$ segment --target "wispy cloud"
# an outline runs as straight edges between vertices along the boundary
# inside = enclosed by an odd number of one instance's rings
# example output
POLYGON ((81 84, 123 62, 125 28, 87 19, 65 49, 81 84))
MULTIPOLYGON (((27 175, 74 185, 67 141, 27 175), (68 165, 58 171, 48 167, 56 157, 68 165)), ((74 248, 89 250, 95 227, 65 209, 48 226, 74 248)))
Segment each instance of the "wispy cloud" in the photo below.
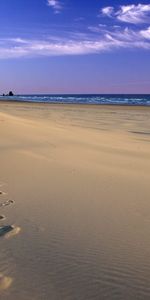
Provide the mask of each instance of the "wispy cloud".
POLYGON ((107 26, 104 24, 98 24, 98 26, 88 26, 88 29, 92 32, 99 33, 100 31, 100 33, 105 29, 106 29, 107 26))
POLYGON ((146 39, 150 40, 150 27, 149 27, 145 30, 141 30, 140 33, 142 36, 143 37, 146 39))
POLYGON ((114 8, 110 6, 102 8, 102 14, 107 16, 110 17, 114 15, 114 8))
POLYGON ((119 28, 112 29, 113 31, 103 28, 101 32, 95 33, 90 33, 89 36, 79 34, 73 39, 69 38, 62 38, 58 37, 58 39, 48 38, 44 40, 40 39, 36 40, 30 39, 23 39, 19 37, 15 38, 0 39, 0 59, 14 58, 25 57, 50 56, 74 55, 78 55, 100 53, 106 51, 110 51, 116 49, 133 49, 137 48, 142 49, 146 49, 150 50, 150 27, 142 30, 137 30, 135 31, 128 28, 123 29, 119 28))
POLYGON ((47 2, 48 6, 52 7, 55 13, 57 14, 61 12, 62 8, 62 6, 60 2, 58 1, 60 0, 47 0, 47 2))
POLYGON ((135 24, 145 23, 149 23, 150 21, 150 4, 140 4, 134 5, 136 4, 130 4, 132 5, 127 5, 119 6, 121 7, 117 10, 116 11, 114 7, 104 7, 102 10, 102 14, 108 17, 116 18, 118 20, 124 22, 135 24))

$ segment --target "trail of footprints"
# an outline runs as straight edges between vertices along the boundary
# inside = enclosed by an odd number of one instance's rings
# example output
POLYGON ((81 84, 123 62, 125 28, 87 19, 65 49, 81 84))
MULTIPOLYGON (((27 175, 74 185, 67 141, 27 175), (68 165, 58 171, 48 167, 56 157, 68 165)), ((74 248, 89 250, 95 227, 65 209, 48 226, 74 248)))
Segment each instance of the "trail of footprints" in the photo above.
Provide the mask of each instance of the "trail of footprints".
MULTIPOLYGON (((1 190, 1 189, 3 185, 1 183, 0 188, 0 224, 0 238, 2 238, 2 237, 7 239, 8 238, 14 236, 20 232, 20 227, 13 225, 6 225, 2 222, 6 219, 5 215, 1 214, 1 209, 3 209, 12 204, 14 204, 14 200, 4 200, 6 193, 1 190)), ((13 281, 14 280, 10 277, 6 276, 1 273, 0 274, 0 293, 5 290, 9 288, 11 285, 13 281)))

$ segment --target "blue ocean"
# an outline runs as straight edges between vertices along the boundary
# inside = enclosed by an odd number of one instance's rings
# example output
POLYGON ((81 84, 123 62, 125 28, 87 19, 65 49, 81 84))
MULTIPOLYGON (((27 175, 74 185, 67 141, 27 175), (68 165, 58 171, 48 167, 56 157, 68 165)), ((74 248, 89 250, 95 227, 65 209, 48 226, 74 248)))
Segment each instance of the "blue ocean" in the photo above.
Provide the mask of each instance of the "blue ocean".
POLYGON ((29 95, 17 95, 9 97, 10 96, 0 96, 0 100, 7 100, 23 102, 35 102, 39 103, 66 104, 79 104, 110 105, 125 105, 138 106, 136 105, 143 106, 150 106, 150 95, 146 94, 147 95, 137 94, 126 94, 122 95, 114 94, 102 94, 54 94, 31 94, 29 95))

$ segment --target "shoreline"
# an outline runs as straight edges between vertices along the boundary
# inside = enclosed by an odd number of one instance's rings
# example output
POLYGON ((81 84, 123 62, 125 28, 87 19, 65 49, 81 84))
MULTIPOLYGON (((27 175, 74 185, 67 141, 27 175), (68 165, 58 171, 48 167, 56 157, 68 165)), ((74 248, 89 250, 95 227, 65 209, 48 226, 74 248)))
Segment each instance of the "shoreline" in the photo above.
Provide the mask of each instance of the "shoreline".
POLYGON ((121 108, 125 108, 123 107, 130 108, 142 108, 146 109, 149 108, 150 110, 150 105, 145 105, 139 104, 133 105, 135 104, 94 104, 96 103, 92 104, 86 103, 87 104, 81 103, 62 103, 60 102, 56 103, 40 101, 39 102, 29 101, 21 101, 8 99, 6 100, 0 100, 0 103, 4 104, 5 103, 14 103, 20 105, 18 104, 38 105, 44 105, 60 107, 69 106, 67 107, 73 106, 78 107, 97 107, 95 108, 101 107, 108 108, 106 107, 112 108, 116 108, 114 107, 121 108))

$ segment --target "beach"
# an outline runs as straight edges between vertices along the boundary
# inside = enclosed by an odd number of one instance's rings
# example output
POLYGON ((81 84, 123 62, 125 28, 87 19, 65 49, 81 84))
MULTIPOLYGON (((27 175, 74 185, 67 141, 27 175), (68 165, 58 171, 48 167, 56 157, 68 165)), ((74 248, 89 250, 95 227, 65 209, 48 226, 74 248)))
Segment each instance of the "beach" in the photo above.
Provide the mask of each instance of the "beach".
POLYGON ((63 105, 35 103, 21 103, 0 101, 0 192, 0 203, 5 203, 9 200, 15 201, 9 206, 0 208, 0 214, 5 216, 6 220, 0 220, 0 224, 7 225, 13 225, 17 230, 13 233, 0 238, 1 255, 0 260, 0 299, 5 300, 57 299, 66 300, 113 299, 126 300, 134 299, 143 300, 150 299, 150 241, 149 237, 150 227, 150 107, 141 107, 98 105, 63 105))

